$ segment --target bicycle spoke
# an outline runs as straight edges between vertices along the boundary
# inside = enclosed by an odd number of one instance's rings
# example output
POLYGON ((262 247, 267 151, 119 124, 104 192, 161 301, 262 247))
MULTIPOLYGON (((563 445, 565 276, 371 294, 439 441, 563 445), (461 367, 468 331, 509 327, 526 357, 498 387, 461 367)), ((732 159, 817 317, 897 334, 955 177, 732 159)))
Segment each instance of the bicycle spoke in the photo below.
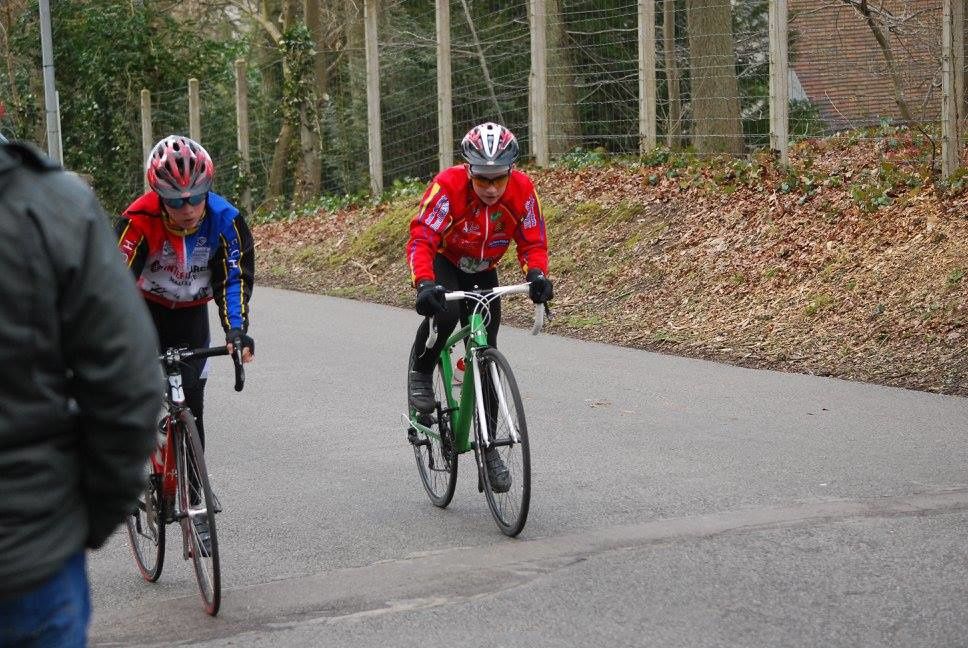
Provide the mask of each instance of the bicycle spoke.
POLYGON ((220 564, 215 519, 214 497, 212 493, 200 440, 191 414, 186 411, 178 418, 181 429, 179 484, 181 505, 183 514, 182 529, 196 576, 196 580, 207 613, 214 616, 218 611, 220 604, 220 564))
POLYGON ((150 462, 146 470, 145 485, 136 507, 127 517, 125 521, 132 553, 140 573, 145 580, 153 582, 159 578, 163 567, 165 542, 165 532, 160 489, 160 476, 150 475, 150 462))
MULTIPOLYGON (((500 529, 509 536, 517 535, 523 529, 529 511, 530 497, 530 455, 526 424, 523 407, 515 379, 505 358, 496 349, 490 348, 482 353, 480 359, 480 374, 483 382, 482 391, 487 436, 508 472, 510 482, 505 492, 496 492, 488 470, 484 469, 485 494, 490 509, 500 529)), ((475 417, 479 435, 480 415, 475 417)))
POLYGON ((457 470, 457 455, 453 453, 450 438, 449 415, 443 411, 447 406, 446 393, 441 370, 439 364, 434 371, 434 390, 438 403, 436 415, 422 415, 419 419, 420 423, 431 431, 430 435, 420 431, 416 428, 412 428, 414 454, 421 480, 433 504, 442 508, 450 503, 455 490, 457 470))

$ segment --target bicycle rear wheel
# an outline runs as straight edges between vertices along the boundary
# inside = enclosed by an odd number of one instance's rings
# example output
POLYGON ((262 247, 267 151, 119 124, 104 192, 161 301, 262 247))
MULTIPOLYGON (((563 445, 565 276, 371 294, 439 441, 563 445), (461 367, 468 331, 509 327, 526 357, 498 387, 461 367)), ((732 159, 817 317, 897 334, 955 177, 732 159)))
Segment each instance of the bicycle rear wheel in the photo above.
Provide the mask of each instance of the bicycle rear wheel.
MULTIPOLYGON (((525 416, 519 390, 509 364, 503 355, 495 348, 487 348, 480 354, 479 362, 487 430, 491 446, 496 449, 509 472, 511 481, 510 486, 506 492, 494 492, 487 468, 481 470, 487 502, 495 520, 502 532, 511 537, 518 535, 524 527, 529 513, 531 486, 530 451, 525 416)), ((474 425, 477 441, 479 466, 484 464, 481 448, 481 422, 475 409, 474 425)))
POLYGON ((165 524, 161 488, 161 475, 151 474, 151 464, 149 460, 146 471, 146 483, 134 510, 126 517, 125 521, 132 552, 141 575, 147 582, 156 582, 161 575, 164 562, 165 548, 165 524))
POLYGON ((178 501, 184 515, 181 519, 183 537, 192 561, 200 593, 206 612, 214 617, 220 608, 220 565, 215 516, 215 502, 209 479, 202 446, 193 417, 189 410, 182 410, 178 417, 178 424, 181 428, 181 434, 176 435, 178 439, 178 501), (207 524, 208 543, 199 527, 207 524))
MULTIPOLYGON (((456 485, 458 461, 453 446, 453 437, 449 422, 451 414, 443 412, 448 406, 440 362, 435 367, 433 377, 435 398, 436 402, 434 414, 420 415, 419 421, 431 430, 434 434, 426 434, 412 427, 410 437, 420 478, 431 501, 437 507, 446 508, 452 500, 456 485)), ((414 356, 412 351, 410 367, 414 356)))

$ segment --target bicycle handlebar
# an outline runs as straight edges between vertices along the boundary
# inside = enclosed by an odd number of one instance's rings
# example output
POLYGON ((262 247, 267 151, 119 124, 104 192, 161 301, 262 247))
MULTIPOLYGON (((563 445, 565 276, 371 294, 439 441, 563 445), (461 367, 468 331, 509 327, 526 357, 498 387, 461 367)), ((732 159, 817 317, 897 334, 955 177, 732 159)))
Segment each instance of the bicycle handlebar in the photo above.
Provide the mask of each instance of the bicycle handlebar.
MULTIPOLYGON (((482 303, 503 295, 512 294, 528 293, 530 289, 530 283, 525 283, 466 291, 448 291, 444 292, 445 301, 457 301, 469 298, 476 299, 482 303)), ((547 303, 537 303, 534 309, 534 324, 531 331, 531 335, 537 335, 543 327, 545 320, 551 318, 551 311, 547 303)), ((433 317, 427 317, 429 330, 425 348, 432 348, 437 338, 437 332, 433 317)))
MULTIPOLYGON (((231 355, 226 345, 195 349, 181 348, 169 348, 159 356, 159 361, 165 365, 175 364, 191 358, 204 358, 227 355, 231 355)), ((232 357, 235 368, 235 391, 243 391, 245 378, 241 360, 239 344, 234 344, 232 357)))

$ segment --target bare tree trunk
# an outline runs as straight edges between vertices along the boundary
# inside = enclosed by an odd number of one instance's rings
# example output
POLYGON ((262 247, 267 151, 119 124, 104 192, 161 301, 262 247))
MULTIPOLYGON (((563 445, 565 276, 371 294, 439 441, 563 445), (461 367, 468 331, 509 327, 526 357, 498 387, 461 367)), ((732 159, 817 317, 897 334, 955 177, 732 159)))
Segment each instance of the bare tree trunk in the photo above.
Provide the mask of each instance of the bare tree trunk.
POLYGON ((686 0, 690 53, 693 144, 698 153, 724 152, 740 156, 744 151, 744 143, 741 123, 730 5, 728 0, 686 0))
MULTIPOLYGON (((270 65, 278 56, 278 42, 279 36, 266 29, 264 36, 256 41, 255 54, 263 71, 260 75, 263 95, 272 101, 276 101, 281 95, 281 84, 282 68, 281 64, 270 65)), ((271 17, 280 13, 279 0, 261 0, 259 7, 260 15, 265 22, 260 21, 264 27, 275 25, 271 17)))
POLYGON ((666 131, 667 146, 671 149, 679 149, 681 145, 681 107, 679 74, 675 40, 676 24, 675 18, 676 0, 663 0, 663 44, 668 100, 668 117, 666 131))
POLYGON ((551 156, 559 156, 571 150, 578 142, 580 126, 577 108, 576 85, 572 58, 569 54, 568 39, 561 9, 561 0, 546 0, 547 21, 548 68, 547 101, 549 152, 551 156))
POLYGON ((320 0, 304 0, 304 13, 306 24, 314 43, 312 93, 300 110, 300 175, 297 187, 297 196, 302 199, 310 198, 319 195, 321 183, 321 153, 322 143, 320 123, 321 107, 320 97, 325 93, 326 75, 325 63, 322 54, 323 47, 320 14, 320 0))
POLYGON ((284 194, 290 148, 293 140, 293 127, 290 122, 284 121, 276 141, 269 174, 267 196, 267 201, 278 201, 284 194))
POLYGON ((10 45, 9 38, 13 24, 14 19, 11 13, 11 6, 9 3, 5 5, 5 14, 2 27, 3 31, 2 35, 3 47, 11 96, 10 97, 11 106, 19 118, 23 111, 19 90, 17 86, 15 72, 15 63, 10 45))
MULTIPOLYGON (((282 124, 276 142, 268 180, 267 199, 271 201, 277 200, 283 196, 291 146, 295 127, 290 116, 284 111, 282 124)), ((281 19, 283 34, 291 24, 295 11, 294 5, 297 0, 284 0, 281 19)), ((283 75, 284 81, 289 78, 290 72, 287 62, 283 61, 283 75)))

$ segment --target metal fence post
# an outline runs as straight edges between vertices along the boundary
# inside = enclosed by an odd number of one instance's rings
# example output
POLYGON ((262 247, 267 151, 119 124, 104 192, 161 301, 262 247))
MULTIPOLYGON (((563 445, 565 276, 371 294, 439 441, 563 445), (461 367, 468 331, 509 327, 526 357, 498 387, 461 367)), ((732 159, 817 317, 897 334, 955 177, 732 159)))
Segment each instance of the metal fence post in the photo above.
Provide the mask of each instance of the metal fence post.
POLYGON ((240 197, 242 209, 246 215, 250 215, 252 211, 249 134, 246 63, 244 59, 235 60, 237 129, 237 145, 239 156, 239 174, 243 179, 243 189, 240 197))
POLYGON ((195 78, 190 78, 188 84, 189 120, 189 136, 197 142, 201 143, 200 110, 199 81, 195 78))
POLYGON ((941 104, 942 156, 942 175, 945 179, 949 178, 960 165, 960 140, 958 134, 958 105, 959 99, 956 95, 955 48, 956 37, 960 40, 963 34, 963 24, 954 25, 952 0, 944 0, 942 15, 942 100, 941 104))
POLYGON ((380 96, 379 59, 377 28, 377 13, 376 8, 377 0, 364 0, 364 9, 367 108, 370 186, 374 198, 383 193, 383 175, 380 96))
POLYGON ((453 145, 454 137, 453 130, 450 37, 450 23, 449 0, 436 0, 437 77, 438 103, 438 146, 439 168, 444 169, 453 165, 453 145))
POLYGON ((655 0, 638 0, 638 60, 639 72, 638 76, 639 90, 639 151, 642 156, 656 146, 656 51, 655 28, 655 0))
MULTIPOLYGON (((140 93, 140 104, 141 120, 142 142, 143 154, 142 158, 145 164, 153 146, 151 108, 151 95, 149 89, 142 89, 140 93)), ((144 178, 144 191, 149 189, 146 175, 144 178)), ((142 169, 143 173, 146 170, 142 169)))
POLYGON ((547 20, 545 0, 530 0, 531 54, 531 70, 529 78, 529 103, 530 131, 529 135, 531 152, 538 166, 547 166, 550 160, 548 136, 547 103, 547 49, 546 32, 547 20))
POLYGON ((769 99, 770 121, 770 149, 777 153, 781 163, 788 164, 789 120, 789 71, 788 48, 788 13, 787 0, 771 0, 769 4, 769 99))

